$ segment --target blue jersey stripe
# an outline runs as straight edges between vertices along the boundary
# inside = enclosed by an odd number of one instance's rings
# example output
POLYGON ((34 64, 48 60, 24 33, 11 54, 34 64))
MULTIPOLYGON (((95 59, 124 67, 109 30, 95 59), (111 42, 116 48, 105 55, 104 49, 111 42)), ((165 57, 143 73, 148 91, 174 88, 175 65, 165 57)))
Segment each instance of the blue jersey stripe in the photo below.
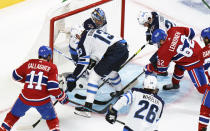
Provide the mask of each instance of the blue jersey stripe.
POLYGON ((55 82, 48 82, 47 87, 47 89, 55 89, 59 87, 59 84, 55 82))
POLYGON ((22 79, 22 77, 16 73, 16 70, 14 70, 13 73, 13 78, 18 81, 22 79))

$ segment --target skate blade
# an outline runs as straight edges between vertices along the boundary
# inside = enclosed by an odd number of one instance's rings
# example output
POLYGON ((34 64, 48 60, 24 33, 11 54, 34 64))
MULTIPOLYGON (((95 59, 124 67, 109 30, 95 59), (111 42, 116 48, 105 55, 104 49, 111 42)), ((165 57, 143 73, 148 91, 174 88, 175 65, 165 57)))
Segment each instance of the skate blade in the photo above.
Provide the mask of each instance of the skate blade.
POLYGON ((91 118, 91 113, 89 112, 84 112, 78 111, 74 111, 74 114, 77 115, 82 116, 87 118, 91 118))

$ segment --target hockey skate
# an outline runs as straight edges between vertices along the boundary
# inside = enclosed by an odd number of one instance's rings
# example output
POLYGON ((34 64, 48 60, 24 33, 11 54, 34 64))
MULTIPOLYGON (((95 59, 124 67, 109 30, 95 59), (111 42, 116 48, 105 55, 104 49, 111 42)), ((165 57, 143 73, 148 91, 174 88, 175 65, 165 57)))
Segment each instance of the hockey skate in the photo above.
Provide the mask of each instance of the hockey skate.
POLYGON ((87 102, 85 103, 85 107, 77 107, 75 108, 74 114, 79 115, 79 116, 83 116, 84 117, 90 118, 91 117, 91 111, 87 109, 87 108, 92 109, 92 103, 87 103, 87 102), (86 108, 86 107, 88 107, 86 108))
POLYGON ((163 90, 168 90, 175 89, 179 89, 180 88, 179 84, 168 84, 163 86, 163 90))

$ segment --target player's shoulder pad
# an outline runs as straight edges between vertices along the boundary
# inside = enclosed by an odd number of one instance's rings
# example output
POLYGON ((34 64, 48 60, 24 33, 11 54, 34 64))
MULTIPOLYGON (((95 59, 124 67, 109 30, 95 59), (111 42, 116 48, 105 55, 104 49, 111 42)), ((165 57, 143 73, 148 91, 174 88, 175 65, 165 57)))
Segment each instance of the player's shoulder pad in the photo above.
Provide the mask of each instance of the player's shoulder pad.
POLYGON ((144 89, 140 88, 137 88, 135 87, 131 89, 132 92, 137 91, 135 92, 140 92, 144 93, 145 92, 144 89))
MULTIPOLYGON (((152 94, 148 92, 141 88, 135 88, 135 87, 131 89, 132 93, 134 92, 134 91, 143 93, 148 94, 152 94)), ((161 97, 159 95, 155 94, 154 93, 154 97, 161 101, 161 102, 164 106, 165 103, 161 97)))

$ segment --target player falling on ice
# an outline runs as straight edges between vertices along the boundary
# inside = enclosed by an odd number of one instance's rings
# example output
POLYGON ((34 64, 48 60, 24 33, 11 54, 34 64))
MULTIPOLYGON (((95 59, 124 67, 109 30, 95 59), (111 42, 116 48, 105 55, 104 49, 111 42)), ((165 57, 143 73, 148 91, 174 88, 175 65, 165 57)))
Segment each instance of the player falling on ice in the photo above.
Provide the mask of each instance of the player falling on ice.
POLYGON ((59 89, 58 84, 58 78, 57 80, 58 73, 56 65, 55 65, 50 62, 49 62, 52 57, 52 50, 47 46, 41 46, 38 53, 39 59, 31 59, 29 60, 13 71, 13 79, 19 82, 24 83, 24 87, 18 98, 13 106, 11 110, 6 116, 2 125, 0 128, 0 131, 10 131, 14 124, 18 121, 20 117, 24 116, 27 111, 31 108, 34 108, 39 112, 43 119, 45 119, 50 131, 60 131, 59 126, 59 121, 58 119, 51 100, 50 95, 55 96, 58 101, 63 104, 67 104, 68 103, 67 98, 68 100, 68 97, 64 92, 59 89))
MULTIPOLYGON (((206 76, 205 76, 203 64, 202 60, 200 58, 201 47, 200 46, 195 40, 190 40, 189 38, 191 37, 192 33, 191 29, 186 27, 172 27, 172 28, 168 30, 167 34, 162 30, 159 29, 153 32, 152 39, 153 42, 160 43, 162 44, 157 53, 156 62, 149 64, 145 66, 145 73, 148 74, 157 73, 161 73, 167 71, 170 62, 173 61, 179 65, 186 70, 187 70, 190 77, 194 85, 198 91, 199 93, 204 94, 203 100, 201 100, 207 102, 205 103, 210 103, 210 98, 209 100, 206 96, 210 90, 210 86, 208 84, 208 80, 206 76)), ((207 109, 206 105, 202 106, 203 104, 202 102, 201 108, 206 107, 207 109)), ((199 127, 198 131, 201 131, 204 130, 199 127)), ((206 111, 205 109, 204 112, 206 111)))
POLYGON ((158 129, 158 122, 161 117, 163 111, 164 103, 164 102, 161 97, 157 95, 158 91, 157 84, 157 80, 155 76, 150 76, 150 75, 145 78, 145 79, 143 83, 143 88, 133 88, 129 91, 121 96, 119 100, 113 105, 111 105, 106 115, 106 119, 109 123, 113 124, 117 120, 118 112, 121 108, 125 106, 130 105, 128 114, 126 114, 126 117, 124 122, 125 124, 123 131, 157 131, 158 129))

